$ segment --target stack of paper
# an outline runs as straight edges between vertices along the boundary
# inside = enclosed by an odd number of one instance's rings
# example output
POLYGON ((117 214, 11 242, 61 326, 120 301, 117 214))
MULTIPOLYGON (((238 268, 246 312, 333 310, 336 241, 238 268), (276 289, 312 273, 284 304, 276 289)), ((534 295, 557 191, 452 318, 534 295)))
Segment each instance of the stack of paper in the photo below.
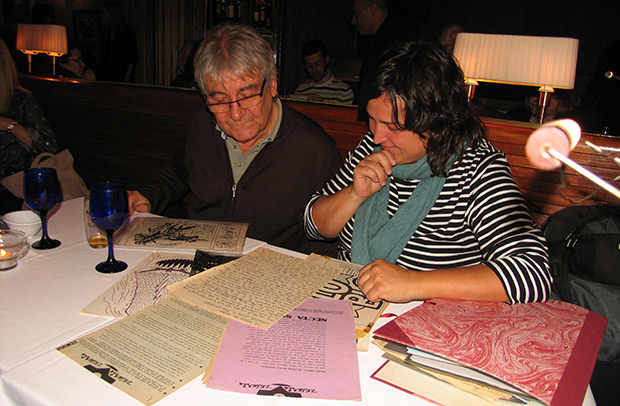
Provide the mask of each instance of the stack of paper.
POLYGON ((108 383, 147 405, 157 402, 203 372, 216 356, 219 361, 213 368, 214 375, 208 384, 220 389, 259 394, 282 395, 336 399, 361 399, 353 313, 350 302, 327 299, 310 299, 311 295, 339 274, 338 270, 264 248, 259 248, 241 258, 210 268, 190 277, 192 261, 189 255, 154 253, 89 307, 103 314, 124 317, 118 321, 60 347, 59 351, 108 383), (251 350, 244 352, 235 351, 237 344, 251 350), (229 367, 238 362, 254 368, 229 367), (337 386, 346 381, 347 391, 337 386), (249 386, 237 385, 242 378, 249 386), (220 345, 221 358, 217 350, 220 345))
POLYGON ((435 300, 423 304, 400 316, 376 331, 377 344, 384 349, 388 361, 373 374, 373 378, 437 403, 447 405, 513 404, 581 405, 587 388, 607 322, 605 317, 566 302, 554 301, 539 303, 509 305, 500 303, 435 300))

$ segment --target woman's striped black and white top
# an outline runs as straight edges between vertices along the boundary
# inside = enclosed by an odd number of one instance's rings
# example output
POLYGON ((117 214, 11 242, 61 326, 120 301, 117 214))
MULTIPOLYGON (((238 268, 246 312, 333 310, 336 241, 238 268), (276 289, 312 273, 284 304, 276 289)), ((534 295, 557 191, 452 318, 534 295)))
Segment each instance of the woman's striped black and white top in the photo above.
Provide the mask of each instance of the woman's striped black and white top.
MULTIPOLYGON (((545 239, 539 229, 535 228, 525 204, 524 199, 513 178, 505 155, 485 140, 474 149, 468 148, 462 159, 453 164, 438 199, 407 244, 396 263, 407 269, 422 271, 447 268, 462 267, 483 263, 492 269, 504 285, 511 303, 542 301, 547 300, 552 280, 549 270, 549 262, 545 239)), ((375 146, 371 135, 367 134, 355 150, 349 152, 345 165, 327 185, 313 197, 306 208, 304 216, 306 232, 310 238, 322 239, 311 217, 311 208, 315 200, 322 195, 333 194, 352 183, 354 168, 363 158, 372 153, 375 146)), ((390 217, 413 192, 419 180, 405 180, 390 178, 390 199, 387 209, 390 217)), ((345 226, 339 237, 339 259, 351 261, 351 241, 354 224, 354 216, 345 226)))

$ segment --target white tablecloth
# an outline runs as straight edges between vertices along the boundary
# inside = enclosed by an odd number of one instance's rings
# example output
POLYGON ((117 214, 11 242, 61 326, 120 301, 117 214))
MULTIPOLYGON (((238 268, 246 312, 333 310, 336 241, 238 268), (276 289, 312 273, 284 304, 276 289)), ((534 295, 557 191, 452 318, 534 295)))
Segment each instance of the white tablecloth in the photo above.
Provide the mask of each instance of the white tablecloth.
MULTIPOLYGON (((80 311, 126 273, 102 274, 95 271, 94 266, 106 258, 107 250, 90 248, 85 241, 81 198, 61 203, 49 218, 49 235, 63 243, 60 247, 49 251, 31 250, 14 269, 0 273, 0 373, 3 389, 0 393, 0 405, 141 405, 138 401, 106 383, 55 350, 59 346, 116 320, 115 319, 84 314, 80 311)), ((290 405, 345 404, 350 405, 354 403, 311 399, 298 399, 256 396, 206 389, 198 377, 159 402, 158 405, 203 405, 207 404, 240 405, 286 404, 290 405)), ((362 405, 429 405, 423 400, 374 380, 369 377, 383 362, 380 349, 370 344, 369 352, 358 352, 362 392, 362 405)), ((115 248, 116 257, 128 263, 130 269, 149 255, 149 251, 115 248)), ((411 308, 413 304, 391 304, 386 312, 400 314, 411 308)), ((583 404, 595 405, 589 390, 583 404)), ((247 246, 257 247, 261 244, 254 239, 247 246)), ((376 327, 390 320, 381 317, 376 327)))

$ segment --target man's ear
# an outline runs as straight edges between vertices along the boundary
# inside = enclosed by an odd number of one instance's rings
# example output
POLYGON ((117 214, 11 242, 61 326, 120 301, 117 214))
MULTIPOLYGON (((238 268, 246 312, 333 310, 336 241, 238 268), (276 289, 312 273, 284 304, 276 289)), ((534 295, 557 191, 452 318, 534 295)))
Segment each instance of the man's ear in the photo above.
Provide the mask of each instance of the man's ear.
POLYGON ((278 87, 277 80, 275 77, 269 81, 269 91, 271 95, 272 98, 275 98, 277 96, 278 92, 278 87))
POLYGON ((330 57, 329 59, 329 54, 325 56, 325 64, 328 65, 329 65, 330 57))
POLYGON ((375 3, 371 3, 371 4, 368 8, 368 12, 370 12, 373 17, 375 16, 378 10, 378 8, 375 3))

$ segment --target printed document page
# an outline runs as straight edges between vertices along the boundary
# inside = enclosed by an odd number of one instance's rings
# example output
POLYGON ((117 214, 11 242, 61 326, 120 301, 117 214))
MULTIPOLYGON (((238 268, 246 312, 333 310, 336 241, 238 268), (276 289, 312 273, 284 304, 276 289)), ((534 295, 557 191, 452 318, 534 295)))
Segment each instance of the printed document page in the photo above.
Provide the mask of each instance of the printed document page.
POLYGON ((347 400, 361 400, 360 380, 351 306, 349 302, 330 299, 320 299, 310 298, 265 331, 231 319, 211 368, 205 375, 206 386, 215 389, 260 395, 347 400))
POLYGON ((160 400, 204 372, 211 361, 227 324, 227 319, 170 297, 141 311, 58 348, 60 352, 113 386, 121 390, 146 405, 150 405, 160 400))

